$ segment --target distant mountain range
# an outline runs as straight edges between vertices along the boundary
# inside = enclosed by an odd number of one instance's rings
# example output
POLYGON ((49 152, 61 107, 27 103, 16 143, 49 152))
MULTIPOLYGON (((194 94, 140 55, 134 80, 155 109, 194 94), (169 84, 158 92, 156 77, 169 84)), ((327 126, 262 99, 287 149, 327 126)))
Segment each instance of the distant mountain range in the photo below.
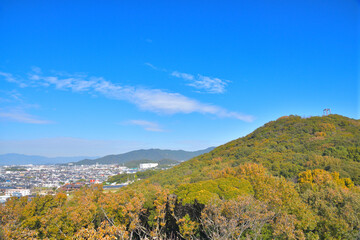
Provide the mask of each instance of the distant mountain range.
POLYGON ((180 162, 185 161, 202 154, 209 152, 215 148, 211 147, 206 149, 197 151, 171 150, 152 149, 144 150, 137 150, 121 154, 113 155, 109 155, 102 157, 77 156, 75 157, 48 157, 32 155, 17 154, 13 153, 0 155, 0 165, 20 165, 35 164, 39 165, 44 164, 44 165, 51 164, 66 164, 71 162, 77 165, 89 165, 98 163, 99 164, 124 164, 130 162, 137 162, 142 160, 144 162, 160 162, 166 159, 175 162, 180 162))
POLYGON ((94 159, 98 157, 81 156, 71 157, 48 157, 32 155, 28 155, 11 153, 9 154, 4 154, 0 155, 0 165, 17 165, 38 164, 38 165, 45 164, 61 164, 78 161, 84 159, 94 159))
POLYGON ((185 161, 202 154, 212 151, 215 147, 211 147, 203 150, 194 151, 174 150, 148 149, 137 150, 121 154, 114 155, 110 155, 95 159, 87 159, 73 163, 79 165, 89 165, 98 163, 99 164, 123 164, 131 161, 135 161, 144 160, 147 162, 151 161, 158 162, 164 159, 173 160, 179 162, 185 161))

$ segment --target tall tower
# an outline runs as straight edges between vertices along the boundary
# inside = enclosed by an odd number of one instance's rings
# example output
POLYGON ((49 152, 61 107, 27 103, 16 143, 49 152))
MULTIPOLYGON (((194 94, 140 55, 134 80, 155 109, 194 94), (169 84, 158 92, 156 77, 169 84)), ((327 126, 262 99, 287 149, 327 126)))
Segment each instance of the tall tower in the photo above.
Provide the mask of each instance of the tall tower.
POLYGON ((329 108, 327 108, 323 110, 323 116, 327 116, 327 115, 331 114, 331 109, 329 108))

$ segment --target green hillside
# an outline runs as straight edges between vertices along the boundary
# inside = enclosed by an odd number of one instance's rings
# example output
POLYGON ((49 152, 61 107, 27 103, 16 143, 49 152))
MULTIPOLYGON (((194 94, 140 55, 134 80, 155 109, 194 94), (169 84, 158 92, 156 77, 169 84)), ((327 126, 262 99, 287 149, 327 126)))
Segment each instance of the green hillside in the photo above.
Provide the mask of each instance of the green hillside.
MULTIPOLYGON (((246 136, 223 145, 210 152, 194 158, 167 170, 151 170, 138 173, 136 177, 143 179, 120 189, 116 192, 102 191, 102 185, 86 187, 67 196, 63 191, 56 195, 38 196, 30 201, 26 198, 12 198, 0 207, 0 239, 132 239, 149 239, 153 240, 178 239, 224 240, 247 239, 279 239, 319 240, 360 239, 360 121, 337 115, 331 115, 323 117, 302 118, 297 116, 287 116, 268 123, 246 136)), ((117 175, 111 178, 111 182, 123 182, 128 179, 130 175, 117 175)))
POLYGON ((335 171, 340 173, 340 177, 351 178, 356 184, 360 185, 360 120, 356 120, 338 115, 331 115, 322 117, 302 118, 298 116, 288 116, 282 117, 275 121, 270 122, 259 128, 247 136, 240 138, 218 147, 209 153, 196 157, 169 170, 160 173, 149 179, 153 183, 159 183, 162 185, 178 185, 181 183, 191 183, 210 179, 221 171, 226 171, 226 169, 236 169, 236 167, 244 163, 251 162, 261 164, 269 170, 272 175, 277 176, 282 176, 288 179, 295 179, 300 172, 310 169, 324 169, 331 172, 335 171))

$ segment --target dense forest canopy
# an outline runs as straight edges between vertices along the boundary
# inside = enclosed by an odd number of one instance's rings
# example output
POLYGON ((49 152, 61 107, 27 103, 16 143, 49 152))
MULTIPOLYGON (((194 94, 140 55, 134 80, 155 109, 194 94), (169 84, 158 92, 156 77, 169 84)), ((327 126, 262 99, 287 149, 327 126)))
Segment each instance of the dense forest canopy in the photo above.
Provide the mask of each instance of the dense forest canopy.
MULTIPOLYGON (((297 116, 287 116, 266 124, 248 135, 223 145, 206 154, 201 155, 168 170, 148 172, 142 177, 146 178, 121 189, 117 192, 105 192, 100 185, 84 188, 68 196, 60 191, 54 196, 39 196, 30 201, 26 198, 13 198, 0 207, 0 226, 2 239, 314 239, 360 239, 360 121, 337 115, 321 117, 302 118, 297 116)), ((129 176, 118 175, 112 178, 113 182, 121 181, 129 176)))
POLYGON ((360 183, 360 121, 337 115, 330 115, 321 117, 302 118, 298 116, 285 116, 264 125, 245 137, 234 140, 217 148, 209 153, 204 154, 160 174, 158 174, 151 179, 152 182, 156 182, 162 185, 178 185, 185 182, 188 183, 211 179, 215 175, 220 171, 226 171, 226 169, 233 169, 244 163, 251 162, 260 164, 267 168, 273 176, 282 176, 290 180, 295 179, 300 172, 310 169, 324 169, 330 172, 336 171, 340 173, 340 176, 351 178, 358 186, 360 183))

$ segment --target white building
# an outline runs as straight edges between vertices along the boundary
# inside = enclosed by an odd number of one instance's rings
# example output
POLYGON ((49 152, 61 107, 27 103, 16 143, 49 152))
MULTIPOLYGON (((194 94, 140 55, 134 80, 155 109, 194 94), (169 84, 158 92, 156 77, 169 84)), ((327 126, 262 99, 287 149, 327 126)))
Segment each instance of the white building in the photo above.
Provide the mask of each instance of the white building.
POLYGON ((30 189, 26 189, 22 188, 23 189, 6 189, 5 194, 6 195, 13 196, 15 192, 16 193, 20 193, 23 197, 24 196, 30 195, 30 189))
POLYGON ((153 168, 158 166, 158 163, 143 163, 139 165, 140 169, 146 169, 153 168))
POLYGON ((57 188, 61 186, 60 183, 47 183, 43 185, 44 187, 49 188, 55 188, 53 187, 57 188))
POLYGON ((7 199, 11 197, 10 195, 2 195, 4 196, 0 196, 0 203, 4 203, 8 200, 7 199))

